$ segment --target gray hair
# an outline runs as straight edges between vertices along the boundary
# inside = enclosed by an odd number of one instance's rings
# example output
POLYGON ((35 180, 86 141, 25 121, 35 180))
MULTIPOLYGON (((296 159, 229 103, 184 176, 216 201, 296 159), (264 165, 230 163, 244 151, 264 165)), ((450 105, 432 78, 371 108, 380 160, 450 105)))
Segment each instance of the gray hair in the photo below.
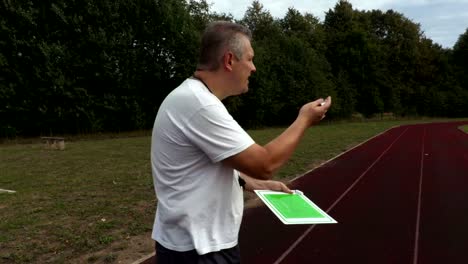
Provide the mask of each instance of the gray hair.
POLYGON ((227 50, 231 50, 238 60, 243 57, 243 52, 244 44, 242 36, 247 37, 250 41, 252 38, 252 33, 248 28, 242 25, 225 21, 217 21, 209 24, 205 30, 202 37, 201 42, 200 55, 197 70, 203 70, 214 71, 219 69, 224 52, 227 50))

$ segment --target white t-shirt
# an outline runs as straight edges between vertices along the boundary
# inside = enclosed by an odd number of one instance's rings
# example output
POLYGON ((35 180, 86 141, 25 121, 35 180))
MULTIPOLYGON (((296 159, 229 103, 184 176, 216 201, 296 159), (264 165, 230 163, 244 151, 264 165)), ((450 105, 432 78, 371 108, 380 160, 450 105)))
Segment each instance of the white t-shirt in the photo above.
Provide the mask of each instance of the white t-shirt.
POLYGON ((196 250, 200 255, 233 247, 238 244, 238 235, 243 212, 243 193, 238 181, 238 172, 229 167, 224 166, 221 161, 246 149, 255 142, 236 122, 219 99, 211 93, 198 79, 188 79, 168 95, 161 105, 154 124, 151 147, 151 158, 152 172, 158 203, 153 229, 152 238, 168 249, 179 251, 196 250))

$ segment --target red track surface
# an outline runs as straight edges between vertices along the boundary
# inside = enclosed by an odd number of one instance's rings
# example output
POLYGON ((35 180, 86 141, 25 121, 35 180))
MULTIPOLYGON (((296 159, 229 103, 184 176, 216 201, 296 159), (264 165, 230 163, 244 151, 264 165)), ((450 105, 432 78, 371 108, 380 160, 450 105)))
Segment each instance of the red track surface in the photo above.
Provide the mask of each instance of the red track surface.
MULTIPOLYGON (((468 263, 468 135, 456 128, 468 122, 453 122, 413 125, 394 128, 339 156, 292 182, 291 187, 301 191, 336 220, 339 224, 307 225, 283 225, 266 206, 246 209, 240 234, 240 245, 243 264, 259 263, 380 263, 414 264, 439 263, 468 263)), ((154 263, 154 258, 143 263, 154 263)))
POLYGON ((293 226, 283 225, 265 206, 246 210, 240 236, 240 244, 243 263, 394 263, 402 264, 431 263, 468 263, 468 136, 456 128, 465 123, 443 123, 405 126, 394 128, 345 153, 293 182, 293 187, 303 191, 309 198, 326 211, 340 223, 327 225, 299 225, 293 226))

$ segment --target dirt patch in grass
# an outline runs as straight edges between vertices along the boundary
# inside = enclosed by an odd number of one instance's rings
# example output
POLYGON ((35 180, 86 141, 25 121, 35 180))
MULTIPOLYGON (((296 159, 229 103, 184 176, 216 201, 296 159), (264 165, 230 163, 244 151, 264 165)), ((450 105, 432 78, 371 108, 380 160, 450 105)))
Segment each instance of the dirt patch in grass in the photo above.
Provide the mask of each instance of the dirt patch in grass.
POLYGON ((102 250, 80 256, 78 258, 70 260, 68 263, 74 264, 91 263, 132 263, 137 260, 153 252, 154 252, 154 242, 151 238, 151 231, 146 233, 142 234, 125 239, 120 241, 116 241, 112 243, 106 248, 102 250))
MULTIPOLYGON (((99 264, 112 263, 132 263, 150 254, 154 253, 154 242, 151 238, 151 231, 143 234, 126 238, 124 240, 112 242, 109 246, 102 250, 95 252, 83 255, 69 261, 68 263, 74 264, 91 263, 99 264)), ((245 209, 262 206, 263 204, 256 194, 251 192, 244 192, 244 204, 245 209)), ((293 178, 280 180, 286 183, 293 178)))

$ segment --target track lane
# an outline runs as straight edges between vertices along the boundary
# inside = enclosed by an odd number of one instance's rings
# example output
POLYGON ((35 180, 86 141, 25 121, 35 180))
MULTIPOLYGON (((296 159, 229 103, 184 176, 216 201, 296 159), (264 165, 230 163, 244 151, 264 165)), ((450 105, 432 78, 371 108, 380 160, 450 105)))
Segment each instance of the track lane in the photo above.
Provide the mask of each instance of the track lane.
MULTIPOLYGON (((353 183, 382 153, 387 148, 403 133, 405 129, 399 127, 390 130, 359 146, 301 177, 293 182, 292 187, 300 189, 318 205, 322 208, 325 209, 331 206, 339 196, 343 194, 353 183)), ((274 263, 288 248, 293 243, 306 231, 309 226, 297 225, 288 226, 281 223, 264 205, 257 208, 247 209, 244 213, 244 223, 241 228, 240 239, 241 254, 243 263, 274 263)))
POLYGON ((329 212, 340 224, 329 226, 317 225, 314 231, 292 252, 280 263, 411 263, 413 257, 416 211, 417 210, 422 140, 423 128, 416 126, 410 126, 407 131, 378 162, 370 169, 365 178, 334 208, 329 212), (399 164, 406 164, 403 168, 399 164))
POLYGON ((428 125, 425 159, 423 191, 422 198, 419 255, 419 264, 443 263, 460 264, 468 263, 468 161, 466 157, 468 153, 468 135, 457 129, 462 123, 449 123, 445 124, 434 124, 428 125))

